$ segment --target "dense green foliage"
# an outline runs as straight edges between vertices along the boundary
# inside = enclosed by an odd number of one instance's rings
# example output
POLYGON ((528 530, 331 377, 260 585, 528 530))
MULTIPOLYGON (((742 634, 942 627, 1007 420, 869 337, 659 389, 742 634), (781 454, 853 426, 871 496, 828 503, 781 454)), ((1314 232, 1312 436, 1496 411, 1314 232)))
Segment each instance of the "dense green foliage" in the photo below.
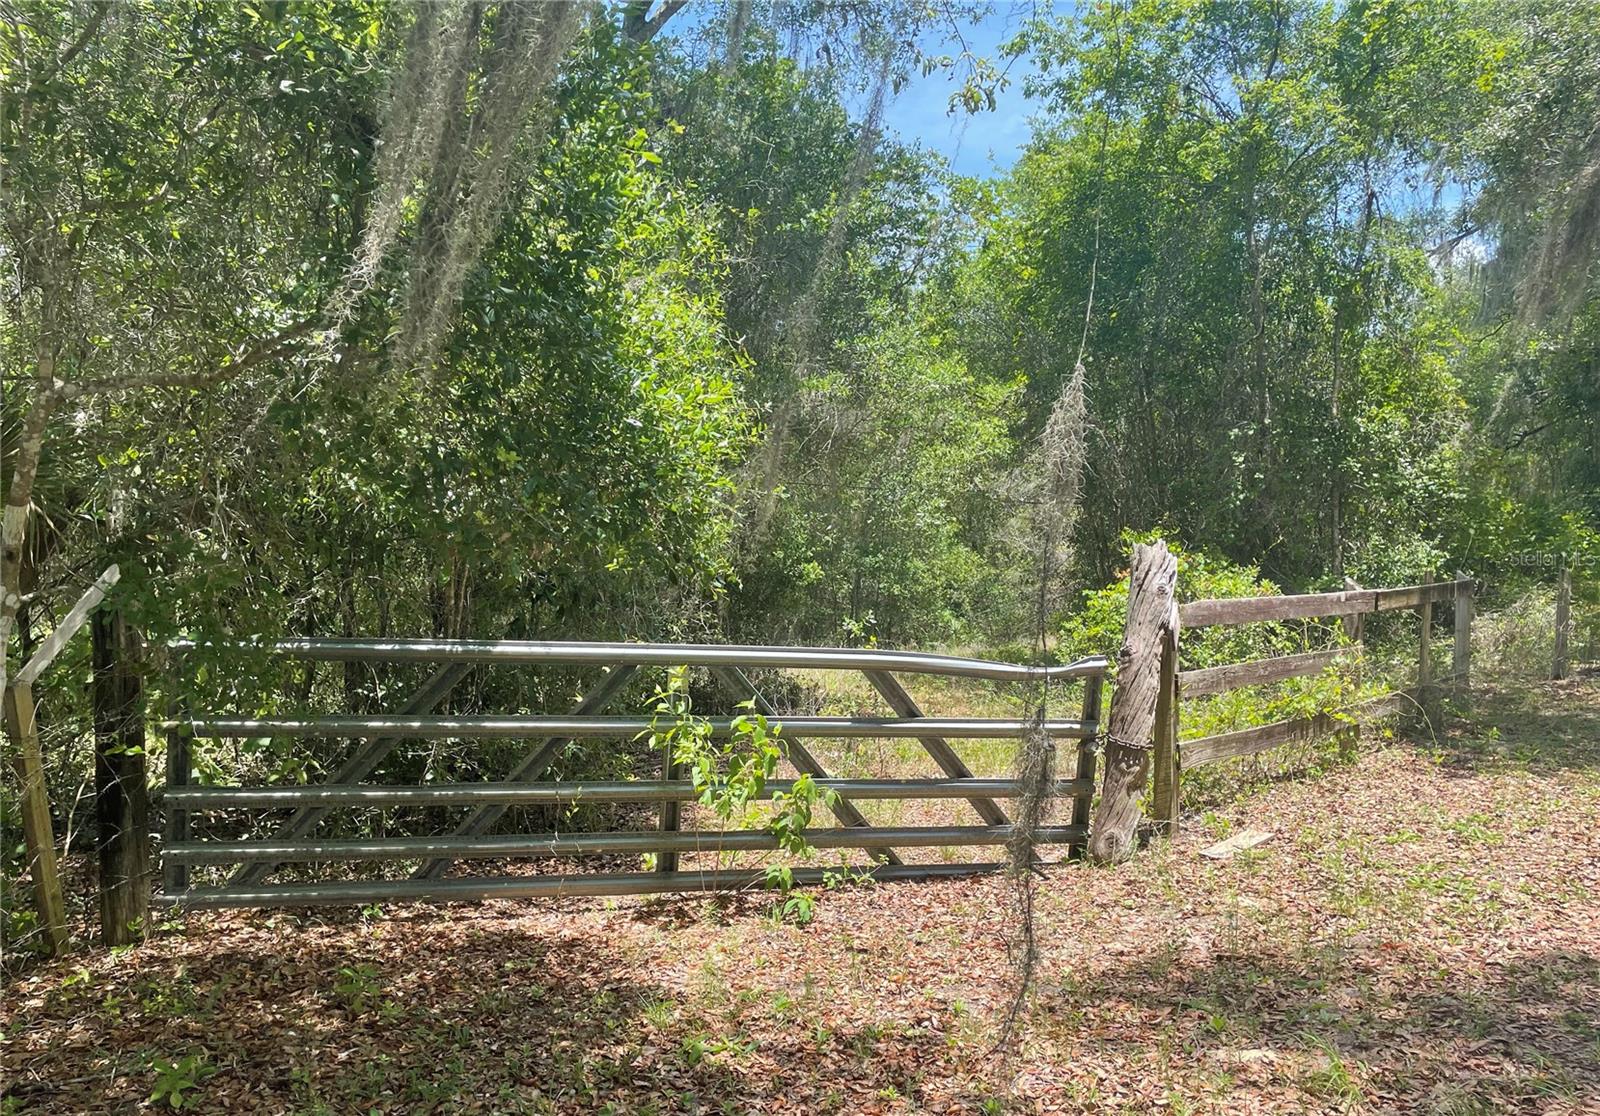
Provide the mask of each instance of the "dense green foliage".
MULTIPOLYGON (((961 5, 705 5, 702 20, 595 9, 550 58, 516 55, 532 6, 463 4, 457 65, 423 73, 419 8, 391 3, 28 2, 0 4, 0 176, 4 187, 3 467, 22 541, 5 554, 9 663, 26 657, 85 583, 111 560, 125 569, 115 601, 148 636, 316 633, 1028 645, 1039 631, 1064 632, 1059 651, 1105 650, 1116 602, 1094 593, 1123 567, 1129 534, 1161 525, 1211 592, 1413 581, 1426 568, 1467 568, 1499 589, 1552 578, 1558 561, 1600 563, 1600 24, 1590 3, 1368 0, 1322 5, 1154 0, 1038 19, 1012 45, 1033 64, 1038 126, 1014 169, 980 183, 882 126, 882 108, 917 67, 952 69, 956 102, 981 113, 1005 61, 938 56, 961 5), (438 134, 396 164, 409 132, 388 106, 426 78, 438 134), (423 286, 449 311, 437 340, 411 346, 423 286), (508 87, 544 65, 552 77, 507 121, 508 87), (1084 416, 1062 395, 1081 359, 1084 416)), ((244 708, 386 705, 412 678, 218 671, 244 708)), ((75 646, 53 672, 43 709, 55 778, 74 785, 82 770, 84 649, 75 646)), ((457 706, 542 708, 570 700, 574 678, 483 680, 457 706)), ((488 750, 403 761, 434 775, 502 761, 488 750)))
MULTIPOLYGON (((986 184, 961 183, 858 109, 894 22, 765 14, 642 47, 597 19, 571 50, 461 301, 440 359, 422 368, 397 362, 386 340, 403 333, 409 250, 431 247, 427 212, 402 213, 396 254, 350 304, 345 290, 376 196, 384 102, 407 32, 405 11, 374 6, 120 7, 91 19, 69 6, 28 5, 9 30, 5 151, 12 294, 5 335, 9 453, 44 345, 62 382, 95 387, 52 412, 23 589, 50 599, 108 558, 134 559, 127 598, 149 630, 352 631, 778 632, 795 639, 1009 638, 1027 628, 1035 445, 1085 334, 1087 475, 1070 547, 1069 584, 1100 585, 1122 560, 1122 532, 1162 521, 1186 541, 1258 565, 1289 586, 1413 576, 1426 564, 1508 564, 1529 548, 1591 552, 1596 544, 1596 313, 1592 277, 1592 31, 1572 4, 1532 13, 1383 2, 1325 8, 1165 3, 1033 23, 1014 45, 1038 64, 1039 132, 1013 172, 986 184), (1404 190, 1430 167, 1467 187, 1462 206, 1408 204, 1404 190), (803 29, 855 36, 849 58, 779 48, 803 29)), ((487 91, 492 60, 462 79, 487 91)))
MULTIPOLYGON (((102 107, 93 85, 52 115, 89 133, 78 148, 33 137, 19 170, 40 175, 69 166, 114 180, 129 209, 158 196, 135 222, 58 216, 58 230, 32 230, 76 270, 71 290, 45 291, 62 379, 222 363, 258 331, 302 318, 320 332, 314 341, 207 392, 153 389, 77 413, 78 438, 52 441, 41 506, 105 508, 102 517, 50 516, 35 536, 35 548, 65 547, 74 564, 120 558, 145 577, 124 590, 151 632, 199 627, 237 635, 303 630, 476 632, 517 620, 531 631, 634 606, 657 624, 662 586, 683 586, 690 597, 726 571, 728 471, 746 451, 750 425, 736 392, 737 358, 721 336, 718 237, 660 169, 645 126, 655 121, 634 53, 601 25, 575 54, 554 96, 568 124, 544 144, 464 295, 446 358, 422 370, 393 365, 381 344, 394 325, 393 287, 380 283, 346 322, 329 317, 330 292, 342 281, 360 220, 367 163, 317 162, 331 141, 257 169, 259 133, 271 126, 286 144, 376 112, 377 82, 300 87, 297 73, 271 107, 285 117, 224 139, 197 161, 187 188, 160 162, 118 173, 128 154, 117 135, 89 132, 102 107), (254 208, 229 195, 225 173, 267 196, 254 208), (160 321, 164 335, 142 343, 118 319, 160 321), (213 356, 184 345, 183 337, 216 340, 213 356)), ((333 58, 348 35, 305 12, 214 28, 168 9, 118 14, 102 33, 105 53, 148 52, 141 76, 166 81, 161 61, 214 34, 296 67, 302 57, 333 58)), ((118 91, 130 118, 162 100, 136 84, 118 91)), ((375 52, 379 25, 360 23, 354 41, 375 52)), ((243 95, 214 87, 196 92, 196 104, 243 95)), ((24 369, 27 335, 17 329, 12 367, 24 369)), ((71 197, 74 213, 109 203, 71 197)), ((157 125, 135 118, 124 126, 139 133, 157 125)))

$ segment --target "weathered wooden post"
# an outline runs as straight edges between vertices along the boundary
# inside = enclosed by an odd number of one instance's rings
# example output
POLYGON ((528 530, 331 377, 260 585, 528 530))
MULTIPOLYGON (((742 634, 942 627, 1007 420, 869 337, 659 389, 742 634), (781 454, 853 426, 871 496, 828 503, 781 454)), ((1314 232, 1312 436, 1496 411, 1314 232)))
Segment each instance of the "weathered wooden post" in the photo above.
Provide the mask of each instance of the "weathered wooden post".
POLYGON ((1474 583, 1464 572, 1457 570, 1456 577, 1454 645, 1452 663, 1453 692, 1458 696, 1468 691, 1470 676, 1471 640, 1471 628, 1474 618, 1474 583))
MULTIPOLYGON (((1354 649, 1356 659, 1353 674, 1358 691, 1364 682, 1364 649, 1365 613, 1350 613, 1340 617, 1339 622, 1345 638, 1354 649)), ((1341 729, 1338 735, 1340 755, 1343 759, 1352 760, 1360 748, 1361 726, 1358 720, 1341 729)), ((1346 592, 1360 592, 1362 587, 1353 578, 1345 577, 1344 588, 1346 592)))
POLYGON ((1555 620, 1555 639, 1551 679, 1560 680, 1567 678, 1570 669, 1569 636, 1571 617, 1571 600, 1572 586, 1570 569, 1563 566, 1558 584, 1555 620))
POLYGON ((16 681, 4 690, 4 715, 7 732, 12 742, 12 760, 20 788, 24 837, 35 894, 35 904, 46 951, 53 955, 63 952, 68 944, 64 897, 59 875, 31 682, 16 681))
POLYGON ((48 952, 58 954, 67 946, 64 896, 60 882, 32 687, 121 576, 118 566, 112 565, 87 589, 35 651, 31 659, 13 676, 3 695, 6 732, 15 747, 12 758, 20 786, 25 841, 35 888, 35 903, 48 952))
POLYGON ((1142 799, 1149 777, 1157 713, 1162 685, 1164 644, 1177 629, 1176 562, 1163 541, 1151 545, 1136 545, 1129 575, 1128 613, 1104 746, 1105 770, 1102 797, 1094 815, 1089 844, 1090 857, 1102 863, 1122 861, 1134 853, 1142 799))
POLYGON ((1157 831, 1170 836, 1176 836, 1180 810, 1179 702, 1178 683, 1179 620, 1174 608, 1171 628, 1164 633, 1161 644, 1159 686, 1153 735, 1153 796, 1152 809, 1157 831))
POLYGON ((1417 696, 1427 731, 1433 732, 1438 726, 1437 705, 1437 692, 1434 683, 1434 670, 1432 656, 1432 615, 1433 611, 1431 592, 1434 581, 1434 571, 1428 570, 1423 577, 1423 599, 1417 609, 1419 617, 1419 634, 1417 696))
POLYGON ((119 612, 102 610, 91 621, 95 747, 97 846, 100 878, 99 905, 103 941, 108 945, 127 945, 138 937, 149 915, 149 820, 143 680, 135 665, 140 651, 138 637, 119 612))

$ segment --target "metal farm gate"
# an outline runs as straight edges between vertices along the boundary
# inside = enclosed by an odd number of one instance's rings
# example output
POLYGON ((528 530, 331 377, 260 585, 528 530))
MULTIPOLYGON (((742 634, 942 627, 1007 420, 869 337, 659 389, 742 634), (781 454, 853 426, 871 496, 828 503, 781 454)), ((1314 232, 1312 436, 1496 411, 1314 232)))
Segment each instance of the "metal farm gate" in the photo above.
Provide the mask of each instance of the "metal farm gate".
MULTIPOLYGON (((806 838, 817 849, 865 849, 875 862, 867 873, 882 881, 989 873, 1002 866, 996 861, 908 863, 896 849, 1004 845, 1012 830, 1003 802, 1019 794, 1011 778, 976 778, 951 741, 1020 740, 1031 730, 1028 719, 927 716, 896 676, 907 674, 1035 685, 1082 682, 1081 717, 1044 722, 1051 738, 1076 741, 1074 778, 1061 780, 1057 793, 1072 801, 1071 823, 1040 830, 1037 839, 1080 852, 1087 838, 1105 658, 1041 667, 901 651, 758 646, 571 642, 294 639, 271 644, 271 655, 308 662, 423 663, 437 667, 423 687, 392 714, 250 718, 214 712, 169 712, 163 884, 158 902, 189 908, 291 906, 575 895, 611 895, 739 889, 762 886, 764 872, 737 868, 679 870, 682 854, 779 849, 777 837, 763 829, 683 830, 680 806, 697 798, 695 786, 664 761, 660 779, 565 781, 544 776, 571 744, 632 739, 653 729, 652 717, 601 715, 641 666, 707 668, 731 694, 781 726, 780 746, 793 770, 834 791, 837 827, 807 829, 806 838), (438 716, 431 713, 475 665, 590 665, 604 672, 575 708, 560 716, 438 716), (317 785, 207 786, 194 781, 197 741, 283 737, 355 740, 356 746, 326 784, 317 785), (404 741, 526 740, 523 757, 499 781, 434 785, 384 785, 365 782, 404 741), (813 717, 781 715, 746 673, 774 668, 861 672, 886 703, 890 716, 813 717), (615 831, 505 834, 492 831, 512 807, 578 803, 659 803, 656 828, 615 831), (833 778, 805 742, 809 740, 917 740, 938 771, 910 778, 833 778), (451 807, 461 815, 446 835, 353 838, 316 835, 343 809, 408 806, 451 807), (656 853, 655 871, 501 875, 448 875, 457 862, 656 853), (855 804, 864 800, 966 800, 980 825, 884 826, 871 824, 855 804), (387 861, 420 861, 406 879, 342 878, 329 882, 273 882, 283 865, 339 862, 360 866, 387 861), (223 811, 274 812, 284 817, 271 839, 196 839, 197 821, 223 811), (225 882, 193 886, 190 869, 236 866, 225 882)), ((823 883, 825 869, 796 868, 795 884, 823 883)), ((729 733, 731 717, 710 718, 715 734, 729 733)), ((791 788, 792 779, 769 782, 766 795, 791 788)))

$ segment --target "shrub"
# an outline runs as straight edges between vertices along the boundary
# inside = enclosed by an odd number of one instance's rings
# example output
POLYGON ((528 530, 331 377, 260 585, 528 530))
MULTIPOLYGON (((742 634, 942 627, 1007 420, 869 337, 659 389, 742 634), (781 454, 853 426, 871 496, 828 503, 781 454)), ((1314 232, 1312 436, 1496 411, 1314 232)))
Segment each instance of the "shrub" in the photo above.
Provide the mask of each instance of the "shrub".
POLYGON ((1474 626, 1474 670, 1482 676, 1508 678, 1541 678, 1547 676, 1552 666, 1555 617, 1555 591, 1547 586, 1537 586, 1523 592, 1498 611, 1486 613, 1478 618, 1474 626))
MULTIPOLYGON (((1305 623, 1265 623, 1230 627, 1214 627, 1183 634, 1182 663, 1187 670, 1299 651, 1306 637, 1305 623)), ((1107 587, 1086 592, 1082 610, 1066 619, 1060 628, 1059 652, 1067 658, 1101 653, 1114 660, 1120 648, 1127 611, 1127 571, 1123 569, 1107 587)), ((1179 602, 1279 594, 1279 587, 1261 576, 1259 570, 1204 551, 1191 551, 1169 540, 1168 545, 1177 560, 1179 602)), ((1161 533, 1153 532, 1124 532, 1123 545, 1130 553, 1134 544, 1153 542, 1161 533)))
MULTIPOLYGON (((1362 693, 1348 670, 1336 665, 1322 674, 1265 686, 1246 687, 1213 696, 1183 700, 1180 710, 1180 738, 1193 739, 1281 720, 1337 711, 1358 700, 1362 693)), ((1330 620, 1305 620, 1195 629, 1181 633, 1180 668, 1197 669, 1338 646, 1344 638, 1337 622, 1330 620)), ((1069 657, 1099 653, 1114 659, 1120 648, 1127 611, 1127 575, 1125 571, 1109 586, 1086 593, 1083 610, 1067 619, 1061 627, 1060 654, 1069 657)), ((1204 551, 1193 551, 1168 543, 1178 562, 1178 601, 1276 595, 1280 587, 1261 576, 1259 570, 1204 551)), ((1265 757, 1203 768, 1199 780, 1185 779, 1186 802, 1209 801, 1238 791, 1242 764, 1247 768, 1319 765, 1330 748, 1325 740, 1303 747, 1276 750, 1265 757)), ((1154 541, 1156 533, 1125 534, 1124 544, 1154 541)), ((1369 689, 1388 688, 1372 678, 1369 689)))

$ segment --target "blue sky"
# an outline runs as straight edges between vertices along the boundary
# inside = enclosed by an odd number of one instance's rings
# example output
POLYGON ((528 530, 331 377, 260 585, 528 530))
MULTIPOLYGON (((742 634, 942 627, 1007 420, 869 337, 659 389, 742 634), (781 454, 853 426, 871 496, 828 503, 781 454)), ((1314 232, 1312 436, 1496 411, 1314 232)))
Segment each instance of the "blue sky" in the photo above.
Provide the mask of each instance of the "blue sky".
MULTIPOLYGON (((1010 167, 1027 143, 1031 130, 1027 119, 1037 108, 1023 94, 1024 79, 1032 70, 1031 61, 1001 58, 1000 45, 1014 36, 1034 10, 1043 11, 1047 5, 1000 3, 988 17, 976 24, 961 28, 968 48, 1003 69, 1009 64, 1010 86, 998 94, 996 111, 976 114, 948 113, 950 95, 959 87, 961 67, 913 79, 885 109, 885 126, 906 139, 915 139, 948 158, 957 173, 982 177, 1010 167)), ((924 45, 932 52, 956 55, 962 50, 960 42, 930 41, 924 45)), ((1076 5, 1057 5, 1059 11, 1069 10, 1076 5)))

